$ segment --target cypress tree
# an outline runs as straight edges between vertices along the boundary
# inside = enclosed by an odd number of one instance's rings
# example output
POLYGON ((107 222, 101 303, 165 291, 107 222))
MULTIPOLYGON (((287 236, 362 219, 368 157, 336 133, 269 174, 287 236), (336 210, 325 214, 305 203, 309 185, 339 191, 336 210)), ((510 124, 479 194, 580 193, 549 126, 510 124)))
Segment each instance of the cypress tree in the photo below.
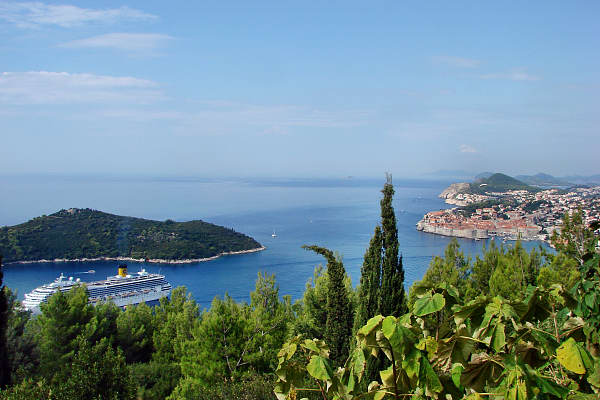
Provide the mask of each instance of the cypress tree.
POLYGON ((8 363, 8 351, 6 343, 6 335, 8 320, 8 304, 3 284, 2 257, 0 254, 0 390, 10 384, 10 373, 8 363))
POLYGON ((361 270, 361 274, 360 285, 358 295, 358 302, 353 331, 355 333, 372 317, 377 314, 379 299, 379 290, 381 274, 382 250, 382 234, 380 226, 376 226, 375 231, 364 257, 364 261, 361 270))
POLYGON ((341 364, 345 361, 349 353, 349 340, 352 333, 352 329, 353 317, 348 296, 344 282, 345 270, 342 262, 334 256, 333 252, 325 248, 314 246, 303 246, 304 249, 312 251, 325 257, 327 261, 327 272, 329 280, 327 292, 326 318, 325 341, 330 349, 330 358, 336 363, 341 364))
POLYGON ((387 316, 392 315, 397 317, 402 315, 408 311, 404 286, 404 271, 402 263, 402 258, 399 254, 398 234, 394 209, 392 203, 394 192, 391 175, 386 173, 386 183, 382 191, 384 196, 380 203, 381 207, 382 245, 381 288, 380 286, 378 313, 387 316))
MULTIPOLYGON (((390 174, 386 174, 386 182, 382 191, 384 196, 380 203, 381 209, 381 226, 377 226, 365 256, 361 272, 361 277, 356 317, 354 323, 355 332, 363 326, 369 319, 378 314, 386 316, 392 315, 397 317, 405 314, 408 310, 404 286, 404 272, 402 264, 402 259, 399 255, 398 235, 395 215, 392 203, 394 191, 390 174)), ((380 370, 386 369, 390 362, 384 357, 367 359, 365 374, 367 378, 366 382, 378 379, 380 370)))
POLYGON ((404 272, 402 262, 402 258, 399 254, 398 234, 394 209, 392 203, 394 192, 391 175, 386 174, 386 182, 382 190, 383 198, 380 202, 381 210, 381 226, 376 227, 368 249, 365 254, 362 268, 356 317, 354 323, 354 332, 361 328, 369 319, 378 314, 386 316, 392 315, 398 317, 408 312, 407 300, 404 288, 404 272))

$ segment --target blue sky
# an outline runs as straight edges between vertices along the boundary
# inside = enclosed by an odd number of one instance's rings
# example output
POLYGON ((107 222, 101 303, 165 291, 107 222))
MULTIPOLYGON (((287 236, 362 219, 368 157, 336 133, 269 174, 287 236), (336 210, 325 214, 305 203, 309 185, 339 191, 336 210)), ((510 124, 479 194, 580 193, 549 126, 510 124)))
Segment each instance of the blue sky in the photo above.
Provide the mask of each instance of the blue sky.
POLYGON ((588 174, 599 173, 600 79, 600 3, 596 1, 481 2, 477 1, 303 2, 151 1, 129 2, 17 2, 0 0, 0 169, 7 174, 36 173, 219 176, 381 176, 385 170, 406 178, 441 169, 517 173, 588 174))

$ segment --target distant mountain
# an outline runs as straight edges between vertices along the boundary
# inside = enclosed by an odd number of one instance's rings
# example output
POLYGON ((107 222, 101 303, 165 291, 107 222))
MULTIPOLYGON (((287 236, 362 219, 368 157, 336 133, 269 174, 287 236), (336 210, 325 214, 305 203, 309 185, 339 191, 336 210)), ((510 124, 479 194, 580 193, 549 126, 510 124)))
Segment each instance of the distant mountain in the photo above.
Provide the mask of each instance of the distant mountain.
POLYGON ((169 220, 163 222, 131 217, 120 216, 89 209, 68 209, 46 216, 38 217, 20 225, 0 227, 0 252, 6 262, 22 261, 111 257, 123 257, 171 260, 201 259, 217 256, 223 253, 258 249, 262 245, 252 238, 224 227, 198 220, 186 222, 176 222, 169 220))
POLYGON ((552 186, 569 186, 573 184, 567 180, 563 178, 558 178, 548 174, 543 173, 539 173, 535 175, 519 175, 515 177, 528 185, 543 186, 547 187, 552 186))

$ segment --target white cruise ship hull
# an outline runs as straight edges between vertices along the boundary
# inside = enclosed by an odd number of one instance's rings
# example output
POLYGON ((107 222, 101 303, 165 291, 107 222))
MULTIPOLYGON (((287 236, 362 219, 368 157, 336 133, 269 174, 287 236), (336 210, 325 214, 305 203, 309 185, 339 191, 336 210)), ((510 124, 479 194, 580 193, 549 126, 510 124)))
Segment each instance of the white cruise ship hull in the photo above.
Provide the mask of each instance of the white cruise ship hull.
POLYGON ((171 286, 165 279, 164 275, 154 274, 148 274, 144 269, 132 276, 126 274, 126 266, 119 268, 119 275, 108 277, 105 281, 85 282, 74 281, 70 277, 67 281, 62 274, 55 282, 38 287, 31 292, 25 295, 25 299, 22 303, 23 307, 35 314, 41 314, 40 305, 46 302, 57 291, 66 292, 79 285, 85 285, 88 291, 89 303, 94 305, 111 302, 120 307, 124 307, 141 303, 156 301, 163 297, 170 296, 171 286))

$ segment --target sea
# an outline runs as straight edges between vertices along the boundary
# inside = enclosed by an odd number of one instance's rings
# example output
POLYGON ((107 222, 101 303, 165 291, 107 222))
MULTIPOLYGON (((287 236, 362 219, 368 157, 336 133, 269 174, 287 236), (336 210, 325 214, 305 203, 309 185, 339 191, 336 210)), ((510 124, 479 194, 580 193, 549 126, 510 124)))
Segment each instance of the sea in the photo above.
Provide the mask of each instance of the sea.
MULTIPOLYGON (((344 266, 354 285, 358 284, 364 255, 375 227, 380 221, 381 192, 385 179, 342 178, 320 179, 256 179, 240 178, 212 179, 189 177, 152 177, 27 175, 23 176, 0 176, 0 226, 23 223, 34 217, 73 207, 95 209, 116 214, 159 220, 172 219, 178 221, 197 219, 227 227, 251 236, 267 248, 263 251, 249 254, 224 256, 213 261, 187 264, 159 264, 139 262, 128 262, 130 273, 144 268, 149 272, 164 274, 173 287, 185 286, 202 309, 209 308, 213 299, 227 294, 237 301, 248 301, 259 273, 275 274, 281 296, 290 295, 294 301, 300 298, 316 266, 327 264, 321 256, 302 249, 302 245, 319 245, 339 253, 343 258, 344 266)), ((451 238, 417 231, 415 225, 426 212, 451 207, 436 196, 452 182, 439 180, 394 179, 395 196, 393 201, 407 288, 416 280, 421 279, 433 257, 442 255, 451 238)), ((117 262, 112 261, 19 264, 4 265, 4 284, 17 292, 19 298, 36 287, 52 281, 62 273, 85 282, 103 279, 117 272, 117 262)), ((488 241, 458 239, 462 251, 474 258, 488 241)), ((544 244, 536 242, 526 242, 525 247, 530 248, 544 244)))

